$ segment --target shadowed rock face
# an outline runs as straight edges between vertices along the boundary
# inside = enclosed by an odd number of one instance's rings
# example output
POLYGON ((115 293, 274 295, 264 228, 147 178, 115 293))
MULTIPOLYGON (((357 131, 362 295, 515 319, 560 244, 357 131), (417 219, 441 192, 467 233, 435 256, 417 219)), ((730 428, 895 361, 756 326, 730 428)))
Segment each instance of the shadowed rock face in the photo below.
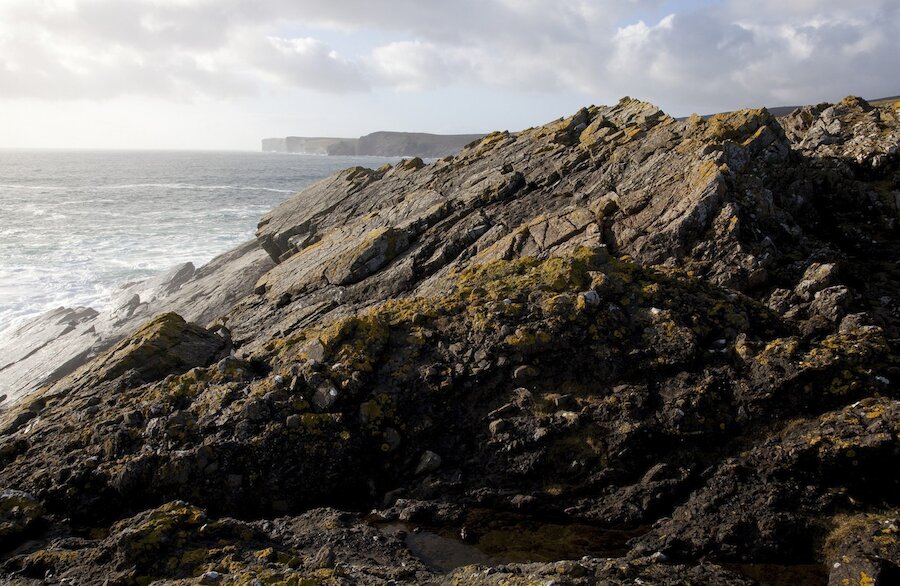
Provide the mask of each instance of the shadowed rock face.
POLYGON ((245 294, 218 312, 229 328, 213 334, 169 314, 156 319, 77 371, 8 410, 0 424, 0 483, 30 504, 3 535, 9 546, 2 569, 25 584, 49 574, 87 582, 101 575, 119 583, 245 583, 252 575, 270 583, 444 582, 457 584, 598 583, 755 583, 763 575, 795 583, 889 584, 898 575, 899 444, 897 232, 900 167, 897 111, 850 98, 832 107, 802 108, 779 122, 763 109, 676 121, 649 104, 626 98, 615 106, 586 108, 569 118, 515 134, 495 133, 430 166, 416 159, 376 170, 350 168, 303 191, 262 218, 257 235, 267 263, 238 279, 245 294), (461 535, 466 546, 446 546, 470 562, 494 566, 489 572, 466 566, 444 574, 415 540, 376 528, 372 523, 422 525, 439 540, 461 535), (379 512, 368 519, 331 509, 379 512))

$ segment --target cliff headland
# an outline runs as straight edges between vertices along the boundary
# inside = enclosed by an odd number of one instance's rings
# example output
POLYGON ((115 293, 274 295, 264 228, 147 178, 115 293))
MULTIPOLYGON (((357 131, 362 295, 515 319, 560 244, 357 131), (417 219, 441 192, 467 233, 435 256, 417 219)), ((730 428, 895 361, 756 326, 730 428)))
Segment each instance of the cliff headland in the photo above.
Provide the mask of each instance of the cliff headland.
POLYGON ((347 156, 363 156, 440 158, 454 154, 466 145, 483 137, 481 134, 442 135, 423 133, 393 132, 380 131, 357 138, 288 137, 262 139, 262 150, 266 152, 281 152, 303 154, 347 156))

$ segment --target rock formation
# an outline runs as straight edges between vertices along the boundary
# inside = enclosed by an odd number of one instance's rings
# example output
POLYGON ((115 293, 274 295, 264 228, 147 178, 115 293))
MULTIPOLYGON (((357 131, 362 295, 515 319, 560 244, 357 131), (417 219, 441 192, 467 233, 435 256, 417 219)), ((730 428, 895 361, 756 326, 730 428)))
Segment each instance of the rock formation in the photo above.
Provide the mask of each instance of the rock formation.
POLYGON ((199 269, 188 263, 177 266, 153 278, 123 287, 114 298, 109 309, 99 312, 91 308, 60 308, 47 313, 10 332, 0 348, 0 408, 8 408, 30 392, 57 381, 97 356, 160 312, 172 311, 198 324, 210 326, 239 299, 253 290, 253 282, 274 265, 256 241, 250 241, 214 259, 199 269))
MULTIPOLYGON (((677 121, 650 104, 625 98, 617 106, 585 108, 571 117, 515 134, 496 132, 429 166, 416 158, 378 169, 352 168, 311 186, 261 219, 256 242, 185 282, 139 316, 163 311, 101 354, 9 406, 0 425, 0 537, 5 550, 1 569, 11 583, 207 584, 408 583, 485 584, 892 584, 900 575, 900 399, 898 393, 900 142, 900 111, 892 105, 876 107, 856 98, 798 110, 779 121, 764 109, 677 121)), ((74 324, 99 317, 77 312, 64 316, 74 324)), ((46 327, 50 339, 64 324, 46 327)))

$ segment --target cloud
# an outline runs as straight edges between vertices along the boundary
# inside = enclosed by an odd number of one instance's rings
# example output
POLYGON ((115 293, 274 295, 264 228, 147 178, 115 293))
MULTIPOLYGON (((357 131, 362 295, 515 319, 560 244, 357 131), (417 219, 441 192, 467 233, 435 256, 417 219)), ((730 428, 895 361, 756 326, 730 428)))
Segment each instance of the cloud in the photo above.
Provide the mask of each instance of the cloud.
POLYGON ((688 10, 675 0, 457 0, 449 3, 407 0, 0 0, 0 94, 7 98, 96 99, 127 95, 190 99, 198 96, 231 97, 304 89, 327 93, 353 94, 379 89, 412 92, 455 86, 472 86, 514 91, 578 94, 605 101, 626 94, 653 99, 675 110, 712 110, 727 106, 802 102, 824 95, 832 98, 851 91, 873 96, 896 91, 897 70, 892 43, 900 34, 900 4, 894 0, 872 0, 851 7, 845 0, 719 0, 688 10))
POLYGON ((895 2, 873 0, 861 9, 848 10, 845 3, 805 0, 787 3, 765 0, 748 11, 746 3, 734 0, 700 12, 670 15, 651 25, 640 23, 620 28, 614 38, 614 51, 608 65, 609 76, 628 91, 676 104, 679 109, 715 109, 718 105, 797 104, 821 97, 838 98, 851 91, 876 98, 897 92, 898 74, 893 40, 900 36, 900 10, 895 2))
POLYGON ((402 41, 388 43, 373 50, 370 60, 373 76, 381 83, 394 87, 399 90, 412 91, 439 86, 468 77, 471 73, 465 60, 459 51, 442 49, 433 43, 425 43, 418 41, 402 41))
POLYGON ((258 44, 243 54, 249 55, 249 63, 258 73, 271 76, 281 82, 302 87, 311 86, 318 90, 338 93, 368 90, 369 86, 364 74, 358 64, 340 56, 332 49, 322 42, 313 38, 290 38, 268 37, 264 42, 258 44))
POLYGON ((6 97, 73 98, 136 94, 159 95, 243 95, 263 88, 296 87, 326 92, 364 91, 377 86, 412 91, 461 82, 517 88, 546 88, 548 84, 561 89, 573 80, 569 67, 560 61, 591 50, 597 31, 611 31, 613 21, 641 8, 658 4, 662 0, 602 0, 559 3, 554 0, 462 0, 436 3, 413 0, 255 0, 43 0, 6 0, 0 3, 0 89, 6 97), (315 35, 293 37, 280 32, 298 28, 312 29, 327 38, 330 33, 376 33, 388 40, 364 51, 344 55, 315 35))

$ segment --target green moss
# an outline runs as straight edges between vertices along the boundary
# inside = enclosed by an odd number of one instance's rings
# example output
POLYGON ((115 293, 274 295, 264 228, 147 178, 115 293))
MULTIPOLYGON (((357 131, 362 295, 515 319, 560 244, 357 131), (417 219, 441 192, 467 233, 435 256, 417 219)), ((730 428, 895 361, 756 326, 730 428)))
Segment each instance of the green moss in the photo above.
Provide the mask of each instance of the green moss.
POLYGON ((497 300, 506 298, 515 293, 528 293, 532 291, 542 291, 548 293, 559 293, 581 289, 591 281, 588 272, 599 267, 599 255, 590 249, 580 248, 569 257, 563 258, 555 257, 540 261, 532 257, 523 257, 511 261, 501 260, 495 261, 468 269, 459 275, 457 282, 457 290, 462 297, 469 301, 497 300))
MULTIPOLYGON (((169 558, 159 557, 170 551, 177 551, 184 546, 192 533, 196 531, 205 520, 205 515, 202 510, 181 502, 173 502, 116 524, 111 528, 111 532, 118 535, 119 546, 131 561, 143 567, 154 567, 161 563, 166 564, 166 572, 173 572, 181 567, 182 556, 169 558)), ((189 565, 197 565, 203 556, 194 550, 189 556, 189 565)), ((143 580, 147 583, 153 580, 148 576, 135 577, 139 583, 143 580)))
POLYGON ((333 357, 335 362, 343 363, 349 370, 372 372, 376 358, 387 342, 390 334, 390 321, 387 316, 376 312, 345 318, 336 323, 320 336, 320 340, 333 357))
POLYGON ((552 341, 552 337, 549 333, 542 331, 534 331, 524 328, 518 328, 516 332, 505 339, 506 344, 513 348, 531 351, 540 349, 549 345, 552 341))

